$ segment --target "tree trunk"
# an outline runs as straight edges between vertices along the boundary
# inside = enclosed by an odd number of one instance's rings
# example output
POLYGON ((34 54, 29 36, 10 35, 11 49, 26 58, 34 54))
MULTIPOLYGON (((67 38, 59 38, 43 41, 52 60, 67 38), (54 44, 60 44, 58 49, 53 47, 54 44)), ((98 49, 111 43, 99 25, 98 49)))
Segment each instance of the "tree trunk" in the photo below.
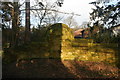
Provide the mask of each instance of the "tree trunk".
POLYGON ((12 36, 11 47, 12 47, 16 46, 17 42, 18 30, 18 28, 19 24, 18 26, 19 17, 19 13, 18 2, 14 2, 14 8, 12 10, 12 36))
POLYGON ((25 43, 28 43, 30 40, 30 0, 29 1, 27 0, 26 3, 26 15, 25 28, 25 43))

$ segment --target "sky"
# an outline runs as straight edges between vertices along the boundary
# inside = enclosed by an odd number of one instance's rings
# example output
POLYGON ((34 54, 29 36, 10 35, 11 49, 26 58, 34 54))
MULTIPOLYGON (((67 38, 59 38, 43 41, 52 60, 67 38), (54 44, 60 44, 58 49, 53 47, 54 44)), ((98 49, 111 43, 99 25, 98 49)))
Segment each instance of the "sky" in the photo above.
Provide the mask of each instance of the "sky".
MULTIPOLYGON (((82 16, 75 16, 73 17, 76 21, 78 24, 79 27, 83 22, 89 22, 90 19, 88 18, 90 17, 89 13, 92 12, 92 9, 90 9, 95 7, 91 4, 88 3, 92 2, 97 0, 64 0, 62 7, 59 8, 59 11, 63 12, 72 13, 78 14, 82 16)), ((33 25, 37 26, 39 21, 36 17, 34 20, 32 15, 31 17, 32 19, 31 20, 31 24, 35 24, 33 25)), ((22 21, 22 25, 25 26, 25 13, 21 14, 23 18, 24 15, 24 17, 22 21)), ((34 0, 29 0, 31 1, 31 5, 35 4, 34 3, 33 4, 34 0)), ((24 0, 20 0, 22 4, 24 1, 24 0)), ((67 17, 66 14, 64 18, 67 17)), ((115 2, 117 1, 115 0, 114 0, 115 2)), ((51 1, 53 0, 49 0, 51 1)))
MULTIPOLYGON (((82 16, 75 16, 73 17, 76 21, 78 24, 78 26, 82 26, 80 25, 84 22, 89 22, 90 21, 89 17, 90 19, 90 14, 88 14, 92 12, 92 8, 93 8, 95 7, 91 4, 88 3, 92 2, 97 0, 64 0, 62 7, 59 8, 59 11, 63 12, 72 13, 78 14, 82 16)), ((36 27, 38 24, 39 20, 37 18, 35 19, 32 18, 34 16, 31 16, 32 19, 31 22, 32 25, 33 23, 36 27)), ((31 1, 31 5, 35 4, 34 3, 33 4, 34 0, 29 0, 31 1)), ((64 18, 68 18, 66 17, 70 16, 72 15, 64 15, 64 18)), ((22 22, 25 26, 25 22, 23 21, 22 22)), ((25 17, 25 14, 24 15, 25 17)))
MULTIPOLYGON (((95 7, 91 4, 88 3, 92 2, 96 0, 64 0, 62 7, 59 8, 59 11, 63 12, 72 13, 78 14, 82 16, 75 16, 73 17, 76 21, 78 24, 79 27, 83 22, 88 22, 89 20, 89 14, 92 10, 90 9, 93 7, 95 7)), ((34 19, 35 20, 30 20, 32 21, 31 24, 32 24, 36 23, 37 18, 36 20, 34 19)), ((64 19, 65 18, 68 16, 72 16, 70 15, 64 15, 64 19)), ((33 1, 31 5, 32 5, 34 1, 33 1)), ((38 24, 34 25, 37 26, 37 25, 38 24)))
POLYGON ((79 26, 80 25, 82 24, 82 22, 89 21, 89 15, 90 17, 89 13, 92 11, 91 8, 95 7, 91 4, 88 3, 92 2, 96 0, 64 0, 64 4, 63 5, 60 9, 60 11, 67 12, 73 13, 71 12, 82 15, 80 16, 74 16, 74 17, 76 20, 79 26))
MULTIPOLYGON (((90 21, 90 14, 88 14, 92 12, 92 8, 95 8, 94 5, 88 3, 93 2, 97 0, 64 0, 63 6, 60 8, 60 11, 72 13, 72 12, 78 14, 82 15, 80 16, 74 16, 74 17, 77 22, 79 27, 83 22, 87 22, 90 21)), ((118 2, 120 0, 114 0, 109 3, 105 3, 108 4, 114 4, 118 2)))
MULTIPOLYGON (((64 2, 62 6, 62 7, 59 8, 59 11, 70 13, 73 13, 81 15, 82 16, 75 16, 73 17, 76 21, 78 24, 79 25, 83 24, 82 23, 82 22, 89 21, 89 13, 91 12, 91 8, 94 6, 88 3, 92 2, 96 0, 64 0, 64 2)), ((34 23, 36 23, 37 18, 36 20, 34 20, 32 18, 31 23, 31 24, 35 24, 35 27, 36 26, 38 25, 34 23)), ((25 23, 25 19, 24 17, 23 19, 22 24, 24 27, 25 23)), ((31 5, 35 4, 34 3, 33 4, 34 0, 29 0, 32 2, 31 5)), ((24 1, 24 0, 20 0, 22 4, 24 1)), ((22 14, 22 17, 24 15, 25 18, 25 15, 26 14, 22 14)))

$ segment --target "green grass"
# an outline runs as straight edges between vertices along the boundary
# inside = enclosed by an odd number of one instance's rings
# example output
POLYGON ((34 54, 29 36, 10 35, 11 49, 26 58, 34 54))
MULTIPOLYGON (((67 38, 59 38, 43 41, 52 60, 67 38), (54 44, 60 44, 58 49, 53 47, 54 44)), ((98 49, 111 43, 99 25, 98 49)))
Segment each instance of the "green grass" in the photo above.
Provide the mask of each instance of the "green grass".
MULTIPOLYGON (((62 52, 60 57, 61 57, 62 60, 71 60, 88 61, 96 61, 100 62, 101 61, 109 63, 115 63, 116 57, 117 56, 113 56, 117 53, 116 52, 112 47, 111 49, 111 46, 115 48, 117 48, 117 44, 110 43, 112 44, 108 45, 110 44, 101 44, 103 43, 99 44, 91 43, 92 44, 88 45, 89 44, 87 39, 78 39, 77 41, 77 38, 75 43, 73 40, 72 44, 66 45, 67 46, 62 46, 61 51, 62 52), (83 44, 82 42, 83 40, 83 44)), ((4 61, 9 63, 15 61, 19 59, 24 59, 28 58, 26 59, 35 58, 50 58, 51 56, 55 58, 56 57, 56 51, 55 53, 52 49, 51 51, 50 48, 48 44, 49 43, 43 42, 44 43, 38 42, 32 42, 32 43, 25 45, 20 46, 16 48, 13 52, 7 52, 3 53, 4 56, 3 57, 4 61), (49 52, 52 51, 54 52, 49 52)), ((1 52, 0 54, 1 56, 1 52)))
POLYGON ((67 60, 65 59, 75 60, 73 59, 80 61, 78 60, 83 61, 93 61, 102 62, 100 61, 106 62, 112 64, 114 64, 116 59, 116 55, 115 57, 116 52, 113 48, 113 47, 116 48, 117 48, 117 44, 116 43, 106 44, 100 43, 102 44, 94 43, 90 43, 89 41, 93 42, 92 41, 94 40, 80 39, 76 39, 72 42, 72 46, 61 48, 63 49, 62 57, 64 61, 64 59, 67 60))

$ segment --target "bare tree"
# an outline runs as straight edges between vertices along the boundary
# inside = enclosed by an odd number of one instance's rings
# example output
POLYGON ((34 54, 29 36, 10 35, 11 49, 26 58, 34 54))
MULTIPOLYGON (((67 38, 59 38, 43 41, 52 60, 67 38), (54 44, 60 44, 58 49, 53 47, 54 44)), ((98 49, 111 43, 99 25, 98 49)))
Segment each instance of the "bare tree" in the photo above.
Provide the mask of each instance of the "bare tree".
POLYGON ((34 1, 36 2, 36 5, 31 8, 35 8, 34 9, 40 8, 42 10, 38 10, 32 11, 38 15, 35 16, 38 16, 39 20, 39 30, 42 25, 43 24, 47 24, 59 22, 62 18, 59 16, 58 15, 58 11, 57 13, 58 7, 58 5, 57 0, 54 2, 47 0, 42 0, 42 2, 41 2, 38 0, 34 1), (52 11, 53 10, 55 11, 52 11))
POLYGON ((46 25, 58 23, 58 22, 62 21, 63 17, 64 16, 59 15, 59 13, 57 12, 51 12, 51 14, 47 15, 47 20, 43 21, 46 22, 46 25))
POLYGON ((64 23, 68 25, 70 27, 77 27, 78 25, 78 24, 73 17, 74 15, 73 13, 72 16, 68 16, 65 20, 64 18, 64 23))
POLYGON ((84 21, 84 23, 83 21, 80 27, 83 28, 87 28, 88 26, 88 22, 84 21))

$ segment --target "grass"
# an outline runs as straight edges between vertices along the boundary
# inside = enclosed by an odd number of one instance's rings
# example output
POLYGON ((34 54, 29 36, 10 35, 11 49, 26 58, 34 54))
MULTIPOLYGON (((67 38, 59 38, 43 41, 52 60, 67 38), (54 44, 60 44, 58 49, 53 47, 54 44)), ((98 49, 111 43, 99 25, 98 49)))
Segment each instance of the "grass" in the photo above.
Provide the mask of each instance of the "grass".
MULTIPOLYGON (((117 44, 115 44, 111 43, 110 45, 106 44, 102 44, 90 43, 90 47, 88 44, 89 44, 88 41, 92 41, 93 40, 81 39, 75 39, 72 43, 71 45, 62 46, 61 51, 61 56, 58 56, 63 60, 70 60, 87 61, 96 61, 100 62, 101 61, 113 64, 114 63, 115 63, 116 58, 115 53, 116 55, 116 51, 113 49, 109 47, 111 46, 116 48, 117 46, 117 44), (82 42, 83 40, 83 44, 82 42)), ((26 45, 22 45, 22 46, 16 48, 13 52, 9 53, 3 53, 3 55, 6 55, 2 58, 7 62, 9 62, 19 59, 24 59, 29 58, 27 59, 34 58, 48 58, 50 57, 52 53, 49 52, 52 51, 48 49, 50 49, 48 45, 48 43, 44 42, 43 43, 39 42, 33 42, 31 43, 26 45), (13 58, 14 55, 14 60, 13 58)), ((52 56, 55 58, 56 51, 55 53, 54 51, 52 56)))
POLYGON ((115 50, 114 51, 113 47, 116 48, 117 48, 117 44, 115 43, 106 44, 102 43, 101 44, 99 43, 100 44, 96 43, 90 43, 88 42, 93 42, 93 40, 81 39, 76 39, 72 42, 72 46, 66 47, 63 48, 62 59, 64 60, 68 59, 67 60, 71 59, 70 60, 86 61, 92 61, 101 62, 105 62, 111 64, 115 64, 116 60, 116 58, 115 54, 117 54, 115 50))

